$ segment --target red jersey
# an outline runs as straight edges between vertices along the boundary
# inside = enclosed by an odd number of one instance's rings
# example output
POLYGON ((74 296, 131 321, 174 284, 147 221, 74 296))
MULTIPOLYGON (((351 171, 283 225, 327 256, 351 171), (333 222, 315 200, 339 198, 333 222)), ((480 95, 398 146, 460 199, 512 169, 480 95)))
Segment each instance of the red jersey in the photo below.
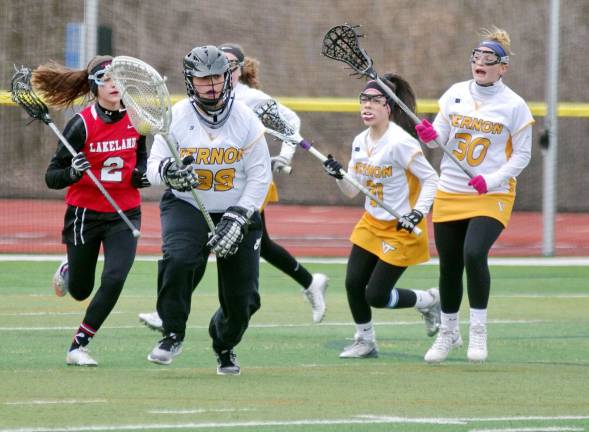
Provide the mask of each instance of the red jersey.
MULTIPOLYGON (((131 173, 136 166, 137 158, 137 141, 140 136, 131 123, 127 114, 120 120, 113 123, 106 123, 99 117, 94 103, 78 113, 83 119, 86 131, 86 140, 82 149, 91 165, 90 169, 123 211, 136 207, 140 205, 140 192, 131 185, 131 173)), ((68 190, 65 199, 68 205, 81 207, 100 212, 116 212, 113 208, 88 176, 84 175, 78 182, 71 185, 68 190)))

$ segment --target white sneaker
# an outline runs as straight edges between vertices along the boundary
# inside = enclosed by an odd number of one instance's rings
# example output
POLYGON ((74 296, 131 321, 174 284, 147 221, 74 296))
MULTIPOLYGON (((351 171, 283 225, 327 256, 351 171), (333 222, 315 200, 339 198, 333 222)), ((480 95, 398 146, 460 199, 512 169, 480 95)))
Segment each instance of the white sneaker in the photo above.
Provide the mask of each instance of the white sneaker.
POLYGON ((66 356, 66 365, 85 366, 96 366, 99 364, 89 355, 88 348, 80 346, 79 348, 73 350, 68 352, 66 356))
POLYGON ((159 341, 147 357, 148 360, 154 363, 165 365, 170 365, 175 357, 182 353, 182 341, 178 341, 176 334, 170 333, 159 341))
POLYGON ((163 332, 163 323, 157 311, 150 313, 141 313, 138 315, 139 321, 149 328, 153 330, 157 330, 158 331, 163 332))
POLYGON ((487 347, 487 330, 485 325, 481 324, 471 325, 469 333, 469 344, 467 352, 467 357, 469 361, 474 362, 484 362, 487 358, 488 354, 487 347))
POLYGON ((356 338, 353 344, 344 348, 344 350, 340 353, 339 358, 373 358, 378 357, 378 348, 376 342, 363 339, 364 338, 356 338))
POLYGON ((52 282, 55 293, 57 296, 62 297, 67 294, 67 284, 69 277, 69 266, 67 260, 63 260, 58 267, 53 277, 52 282))
POLYGON ((433 297, 433 303, 431 306, 424 308, 416 308, 422 315, 425 322, 427 335, 432 338, 438 331, 441 324, 441 309, 439 292, 438 288, 431 288, 426 291, 433 297))
POLYGON ((459 330, 452 331, 445 327, 441 326, 438 334, 431 348, 425 353, 424 360, 429 363, 439 363, 445 360, 448 356, 451 349, 461 347, 463 343, 459 330))
POLYGON ((315 323, 319 323, 323 320, 326 311, 325 294, 328 285, 329 279, 325 274, 319 273, 314 273, 311 285, 302 291, 311 305, 312 309, 312 318, 315 323))

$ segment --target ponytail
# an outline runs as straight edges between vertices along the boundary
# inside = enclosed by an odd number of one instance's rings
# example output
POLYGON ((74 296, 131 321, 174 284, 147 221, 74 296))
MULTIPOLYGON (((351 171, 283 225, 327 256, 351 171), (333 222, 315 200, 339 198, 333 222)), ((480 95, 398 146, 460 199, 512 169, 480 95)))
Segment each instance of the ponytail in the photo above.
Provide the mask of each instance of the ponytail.
MULTIPOLYGON (((404 79, 398 75, 390 74, 391 73, 383 75, 382 80, 413 113, 416 109, 416 100, 415 95, 409 83, 404 79)), ((401 107, 393 101, 391 112, 389 118, 397 124, 408 133, 415 138, 418 138, 415 130, 415 124, 411 117, 401 109, 401 107)))
POLYGON ((77 98, 85 95, 90 92, 90 85, 88 79, 88 73, 86 69, 80 70, 70 69, 52 60, 47 63, 38 67, 33 71, 31 81, 33 87, 37 90, 48 105, 58 108, 65 108, 72 105, 77 98))

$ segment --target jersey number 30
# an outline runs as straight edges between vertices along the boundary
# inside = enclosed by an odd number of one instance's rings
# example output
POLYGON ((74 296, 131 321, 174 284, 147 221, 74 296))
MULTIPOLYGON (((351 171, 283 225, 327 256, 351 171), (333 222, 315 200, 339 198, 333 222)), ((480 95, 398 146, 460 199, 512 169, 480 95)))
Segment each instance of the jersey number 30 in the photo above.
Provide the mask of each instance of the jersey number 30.
POLYGON ((467 133, 458 133, 454 136, 457 141, 457 148, 453 152, 456 158, 461 161, 465 159, 470 166, 477 166, 481 164, 485 157, 491 140, 483 137, 478 137, 473 140, 471 135, 467 133))

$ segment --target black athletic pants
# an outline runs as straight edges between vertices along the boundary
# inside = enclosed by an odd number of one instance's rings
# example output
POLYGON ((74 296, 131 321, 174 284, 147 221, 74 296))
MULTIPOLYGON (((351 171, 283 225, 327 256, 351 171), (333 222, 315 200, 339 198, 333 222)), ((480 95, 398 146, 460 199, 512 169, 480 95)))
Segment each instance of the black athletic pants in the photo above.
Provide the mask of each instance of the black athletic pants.
POLYGON ((504 228, 498 220, 488 217, 474 217, 474 218, 450 222, 434 223, 435 242, 440 261, 440 271, 439 286, 442 311, 446 313, 455 313, 459 311, 463 295, 463 286, 462 277, 465 268, 467 277, 467 289, 470 307, 476 309, 486 309, 488 304, 490 289, 490 274, 488 264, 488 253, 504 228))
MULTIPOLYGON (((176 333, 180 340, 184 339, 187 321, 190 313, 192 293, 201 280, 206 268, 209 250, 206 246, 209 231, 203 216, 194 206, 175 197, 171 191, 165 191, 160 204, 163 244, 163 258, 158 263, 158 288, 157 311, 162 319, 165 333, 176 333)), ((235 255, 217 259, 218 291, 220 306, 211 319, 209 329, 214 348, 218 351, 232 348, 239 343, 248 326, 250 318, 260 308, 260 298, 258 292, 261 225, 259 214, 255 213, 252 217, 248 232, 235 255)), ((216 225, 223 214, 210 214, 216 225)))
MULTIPOLYGON (((68 291, 75 300, 82 301, 89 297, 93 290, 94 286, 96 267, 101 245, 102 244, 104 252, 104 266, 99 287, 88 307, 83 322, 95 330, 100 328, 116 304, 120 295, 129 272, 133 264, 136 254, 137 240, 128 228, 122 229, 116 227, 120 221, 116 221, 105 227, 102 237, 94 238, 82 244, 67 243, 67 250, 69 270, 68 291)), ((136 226, 140 227, 140 219, 137 217, 132 220, 136 226)))
MULTIPOLYGON (((392 265, 381 260, 375 255, 353 244, 348 261, 345 284, 349 306, 355 323, 360 324, 368 323, 372 318, 371 307, 382 308, 386 307, 390 300, 392 291, 406 268, 392 265)), ((413 291, 405 289, 397 289, 399 299, 396 308, 414 307, 416 300, 416 296, 413 291)))
POLYGON ((269 235, 266 227, 264 211, 261 214, 262 224, 261 257, 265 259, 266 261, 292 278, 305 289, 311 285, 312 280, 312 276, 308 270, 303 266, 285 249, 280 245, 272 240, 269 235))

